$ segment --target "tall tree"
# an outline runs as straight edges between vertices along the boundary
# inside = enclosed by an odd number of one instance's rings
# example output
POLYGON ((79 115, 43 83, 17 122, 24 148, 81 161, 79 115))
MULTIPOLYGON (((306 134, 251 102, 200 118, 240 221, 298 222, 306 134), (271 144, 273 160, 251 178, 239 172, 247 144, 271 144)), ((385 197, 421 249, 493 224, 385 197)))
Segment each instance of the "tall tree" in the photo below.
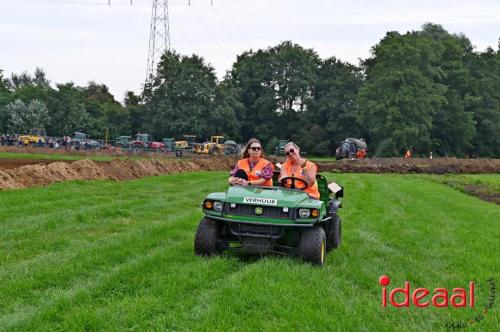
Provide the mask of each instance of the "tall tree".
POLYGON ((363 81, 362 73, 357 67, 343 62, 335 58, 330 58, 323 61, 318 74, 317 82, 314 88, 313 100, 311 104, 311 112, 307 118, 309 123, 312 127, 305 126, 310 134, 304 136, 305 140, 304 147, 313 154, 324 155, 334 155, 338 142, 347 137, 361 137, 367 134, 359 121, 359 114, 356 99, 357 93, 361 86, 363 81))
POLYGON ((476 131, 472 141, 473 148, 468 153, 478 156, 500 157, 500 96, 498 92, 500 91, 500 47, 496 53, 493 49, 489 48, 484 52, 468 57, 467 67, 470 71, 473 78, 469 89, 472 96, 468 98, 469 108, 473 114, 476 125, 476 131))
POLYGON ((305 49, 300 46, 289 41, 285 41, 277 46, 262 50, 246 52, 239 56, 228 77, 238 93, 245 110, 238 118, 246 123, 252 123, 241 130, 244 140, 254 136, 264 141, 274 141, 278 138, 288 138, 300 141, 304 136, 303 130, 306 118, 302 115, 306 113, 312 100, 313 92, 320 66, 320 60, 317 54, 311 49, 305 49))
POLYGON ((471 102, 474 98, 474 92, 470 90, 471 79, 470 72, 465 65, 466 58, 472 55, 472 46, 469 40, 463 35, 453 35, 447 32, 442 26, 430 23, 425 25, 419 35, 430 38, 443 47, 438 65, 441 74, 435 77, 435 82, 447 87, 444 93, 445 102, 435 111, 431 134, 433 142, 432 149, 440 155, 451 155, 461 156, 472 147, 471 141, 475 132, 475 124, 471 110, 471 102))
POLYGON ((384 156, 399 155, 406 149, 411 149, 415 152, 427 153, 431 146, 431 136, 432 120, 435 112, 445 101, 444 93, 447 88, 434 80, 441 74, 438 65, 444 47, 427 36, 421 36, 417 33, 413 32, 402 35, 396 32, 389 32, 372 50, 372 56, 363 63, 366 74, 366 80, 359 93, 358 100, 362 111, 360 115, 361 121, 370 128, 371 138, 377 146, 377 155, 384 156))
POLYGON ((51 121, 47 127, 48 134, 54 136, 73 135, 74 132, 79 131, 88 131, 90 128, 90 117, 85 108, 85 98, 80 88, 76 87, 73 83, 66 83, 64 84, 56 84, 57 90, 52 91, 49 100, 48 106, 51 112, 50 117, 51 121))
POLYGON ((6 106, 9 116, 8 128, 10 132, 21 133, 28 133, 31 129, 38 128, 44 128, 48 121, 48 111, 45 104, 37 100, 33 100, 27 105, 18 99, 6 106))
POLYGON ((11 100, 11 94, 10 88, 9 90, 10 85, 8 80, 4 78, 2 69, 0 72, 0 133, 3 133, 7 131, 7 125, 8 113, 5 107, 11 100))
POLYGON ((234 110, 230 107, 232 103, 226 104, 222 101, 223 91, 217 89, 217 80, 213 68, 205 63, 204 59, 196 55, 188 56, 182 56, 172 51, 165 53, 162 57, 152 86, 146 87, 143 95, 145 102, 145 109, 147 120, 144 129, 150 131, 158 138, 175 136, 180 138, 184 134, 194 134, 201 138, 207 138, 211 135, 218 134, 228 135, 226 132, 213 132, 220 130, 224 131, 234 127, 234 110))

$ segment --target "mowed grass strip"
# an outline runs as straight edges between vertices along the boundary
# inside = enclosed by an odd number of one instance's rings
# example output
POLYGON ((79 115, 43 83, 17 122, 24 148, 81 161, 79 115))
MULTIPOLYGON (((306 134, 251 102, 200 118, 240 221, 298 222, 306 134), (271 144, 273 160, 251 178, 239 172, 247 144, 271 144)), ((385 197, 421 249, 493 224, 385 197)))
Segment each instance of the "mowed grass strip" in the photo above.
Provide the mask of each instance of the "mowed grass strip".
MULTIPOLYGON (((264 257, 243 257, 228 253, 220 257, 200 258, 193 255, 193 238, 201 213, 200 204, 205 194, 226 189, 227 172, 199 172, 148 178, 125 182, 97 181, 78 181, 55 184, 47 187, 0 192, 0 330, 244 330, 341 330, 345 331, 374 330, 440 330, 447 321, 465 321, 476 317, 487 300, 486 279, 500 276, 498 260, 500 207, 469 196, 425 177, 414 175, 327 174, 329 178, 344 185, 346 194, 341 212, 343 220, 343 241, 341 249, 329 253, 325 269, 316 268, 292 258, 268 256, 264 257), (381 290, 377 280, 384 273, 392 278, 389 288, 402 287, 405 280, 411 281, 412 288, 467 287, 469 280, 477 280, 476 309, 380 308, 381 290)), ((498 311, 494 309, 471 330, 497 330, 500 325, 498 311)))
POLYGON ((497 174, 447 174, 443 176, 438 176, 428 175, 428 178, 437 182, 442 183, 459 190, 463 192, 500 205, 500 176, 497 174))

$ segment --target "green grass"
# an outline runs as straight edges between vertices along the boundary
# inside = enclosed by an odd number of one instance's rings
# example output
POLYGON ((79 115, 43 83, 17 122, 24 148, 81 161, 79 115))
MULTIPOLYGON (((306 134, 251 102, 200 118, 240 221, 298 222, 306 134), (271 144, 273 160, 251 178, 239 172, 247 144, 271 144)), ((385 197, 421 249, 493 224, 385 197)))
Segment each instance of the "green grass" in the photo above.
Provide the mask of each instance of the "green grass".
POLYGON ((428 175, 428 178, 434 181, 444 184, 468 194, 480 197, 485 200, 500 204, 500 176, 496 174, 447 174, 442 176, 428 175))
MULTIPOLYGON (((117 183, 108 181, 77 181, 36 188, 0 192, 0 330, 108 330, 265 331, 269 330, 360 331, 426 331, 443 329, 442 324, 450 320, 465 320, 475 317, 486 301, 487 293, 484 282, 491 277, 499 281, 500 207, 418 175, 328 174, 346 187, 342 212, 344 238, 340 249, 329 254, 326 268, 317 268, 291 258, 269 256, 245 258, 232 254, 211 258, 196 257, 193 253, 193 237, 201 214, 200 203, 208 192, 225 190, 227 172, 178 174, 117 183), (391 287, 401 287, 406 279, 415 287, 465 287, 470 279, 477 281, 477 309, 400 309, 380 307, 381 290, 377 280, 383 273, 392 278, 391 287)), ((500 329, 500 317, 497 304, 484 320, 466 330, 494 331, 500 329)))

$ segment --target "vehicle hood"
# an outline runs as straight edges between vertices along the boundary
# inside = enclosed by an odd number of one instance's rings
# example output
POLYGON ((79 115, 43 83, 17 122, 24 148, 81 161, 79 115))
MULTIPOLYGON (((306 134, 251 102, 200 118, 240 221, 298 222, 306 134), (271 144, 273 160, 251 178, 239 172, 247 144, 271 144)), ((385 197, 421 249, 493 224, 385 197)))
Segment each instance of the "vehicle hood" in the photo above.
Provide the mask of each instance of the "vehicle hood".
POLYGON ((299 206, 304 207, 317 207, 319 201, 310 198, 306 193, 296 190, 291 190, 280 187, 254 187, 232 186, 227 191, 226 202, 232 203, 264 206, 287 207, 295 207, 299 206))

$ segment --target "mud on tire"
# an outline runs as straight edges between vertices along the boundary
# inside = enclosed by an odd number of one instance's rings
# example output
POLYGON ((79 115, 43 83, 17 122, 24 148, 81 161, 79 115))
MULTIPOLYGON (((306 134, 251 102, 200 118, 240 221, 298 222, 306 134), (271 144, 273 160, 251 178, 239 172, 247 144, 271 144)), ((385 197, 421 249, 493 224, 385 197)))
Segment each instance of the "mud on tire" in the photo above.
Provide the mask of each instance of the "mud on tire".
POLYGON ((301 234, 299 248, 299 257, 303 260, 311 263, 315 265, 323 266, 325 262, 326 250, 326 238, 325 233, 322 227, 313 227, 315 228, 303 230, 301 234))
POLYGON ((210 256, 216 254, 217 250, 217 240, 219 231, 219 227, 218 223, 212 220, 206 219, 202 219, 200 222, 195 236, 194 247, 195 254, 201 256, 210 256))

